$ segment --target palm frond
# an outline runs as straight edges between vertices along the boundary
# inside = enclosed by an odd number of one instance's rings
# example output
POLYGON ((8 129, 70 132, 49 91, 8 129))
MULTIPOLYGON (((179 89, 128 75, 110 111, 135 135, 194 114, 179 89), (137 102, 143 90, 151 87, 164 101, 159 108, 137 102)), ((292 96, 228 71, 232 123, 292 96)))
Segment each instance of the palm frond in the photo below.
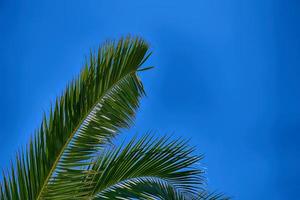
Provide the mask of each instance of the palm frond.
POLYGON ((148 200, 228 200, 231 199, 222 194, 218 193, 211 193, 207 192, 204 188, 202 189, 196 194, 182 191, 167 182, 159 178, 141 177, 139 178, 135 178, 126 180, 121 182, 117 184, 112 187, 102 191, 97 195, 90 199, 95 199, 99 200, 104 199, 114 199, 119 200, 130 199, 135 200, 133 199, 148 200))
POLYGON ((154 138, 147 135, 136 141, 134 138, 123 148, 108 149, 101 154, 96 162, 91 166, 91 170, 96 172, 89 196, 92 198, 109 199, 126 198, 126 194, 138 197, 147 196, 147 193, 154 195, 154 190, 156 195, 161 195, 163 188, 173 187, 175 192, 179 191, 183 194, 196 194, 204 181, 202 176, 203 172, 202 170, 195 168, 194 164, 199 161, 202 157, 191 155, 194 149, 187 146, 187 142, 179 139, 175 140, 170 140, 166 137, 158 138, 154 138))
POLYGON ((15 164, 11 169, 10 175, 5 175, 0 188, 0 199, 47 199, 54 195, 56 199, 75 199, 81 197, 84 193, 75 195, 72 191, 85 188, 85 184, 79 184, 83 177, 87 176, 89 172, 86 170, 93 156, 118 133, 121 128, 129 127, 132 122, 136 109, 139 105, 139 98, 144 95, 143 86, 137 75, 137 71, 150 54, 147 54, 148 46, 144 41, 138 38, 133 39, 132 38, 121 39, 118 43, 111 42, 100 48, 97 54, 92 54, 88 63, 86 64, 79 77, 70 83, 63 94, 57 99, 53 108, 51 107, 48 117, 44 116, 43 120, 40 127, 36 132, 24 152, 19 152, 15 164))
POLYGON ((92 198, 90 199, 114 199, 118 200, 129 199, 154 200, 165 200, 169 199, 176 200, 186 200, 190 199, 195 198, 195 194, 186 193, 182 192, 172 185, 165 181, 159 178, 147 177, 141 177, 137 178, 134 178, 123 181, 109 188, 102 191, 92 198))

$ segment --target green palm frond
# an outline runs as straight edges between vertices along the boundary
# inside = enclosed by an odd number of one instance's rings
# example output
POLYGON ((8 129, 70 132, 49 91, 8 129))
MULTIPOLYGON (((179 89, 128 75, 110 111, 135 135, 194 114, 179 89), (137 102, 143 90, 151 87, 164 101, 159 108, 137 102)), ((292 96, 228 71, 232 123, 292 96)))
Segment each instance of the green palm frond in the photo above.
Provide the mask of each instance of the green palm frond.
POLYGON ((91 196, 95 195, 104 197, 107 192, 116 190, 122 182, 125 184, 129 182, 132 184, 136 181, 147 180, 156 180, 165 181, 169 184, 187 193, 197 193, 197 187, 203 182, 202 177, 202 171, 191 166, 201 159, 201 157, 189 155, 193 152, 193 148, 188 147, 186 141, 178 140, 174 140, 170 141, 165 137, 155 140, 146 135, 146 136, 135 142, 134 138, 122 151, 120 146, 118 149, 110 149, 100 156, 96 163, 92 167, 93 171, 99 172, 94 179, 95 182, 91 196))
POLYGON ((207 193, 204 186, 205 180, 203 176, 204 171, 199 169, 195 166, 203 157, 192 155, 194 149, 187 145, 187 142, 179 139, 171 141, 168 137, 154 138, 147 135, 136 141, 134 138, 122 149, 121 147, 112 149, 110 148, 101 154, 91 169, 98 173, 94 177, 94 183, 91 187, 92 189, 88 199, 151 199, 155 200, 159 199, 163 200, 167 199, 178 200, 223 200, 222 195, 211 194, 207 193))
POLYGON ((25 151, 18 154, 16 161, 16 171, 13 166, 10 175, 11 176, 5 178, 1 186, 1 199, 47 199, 47 196, 56 195, 56 199, 68 199, 77 197, 71 191, 75 188, 84 189, 84 184, 79 185, 80 181, 86 174, 86 169, 95 153, 112 138, 116 135, 120 128, 125 128, 130 126, 132 119, 139 104, 139 98, 144 95, 143 87, 138 77, 136 72, 148 57, 148 45, 142 40, 138 38, 133 39, 127 38, 120 40, 117 44, 113 42, 107 44, 100 48, 96 55, 92 53, 89 63, 86 64, 79 77, 68 85, 63 95, 57 99, 54 108, 50 110, 49 118, 45 116, 40 128, 35 134, 25 151), (65 187, 62 192, 61 186, 65 187))
POLYGON ((137 178, 133 180, 124 181, 117 185, 118 187, 113 188, 114 190, 103 191, 100 195, 93 198, 98 200, 103 199, 114 199, 119 200, 128 199, 155 200, 227 200, 231 199, 222 194, 216 193, 209 193, 204 189, 196 195, 193 193, 189 193, 183 192, 179 190, 175 187, 167 182, 160 179, 156 179, 145 177, 137 178))
POLYGON ((185 193, 181 191, 172 185, 169 185, 168 182, 163 180, 159 178, 147 177, 141 177, 139 178, 135 178, 129 179, 119 183, 112 187, 102 191, 92 199, 98 199, 96 200, 105 199, 114 199, 118 200, 129 199, 154 200, 186 200, 196 198, 194 194, 185 193))

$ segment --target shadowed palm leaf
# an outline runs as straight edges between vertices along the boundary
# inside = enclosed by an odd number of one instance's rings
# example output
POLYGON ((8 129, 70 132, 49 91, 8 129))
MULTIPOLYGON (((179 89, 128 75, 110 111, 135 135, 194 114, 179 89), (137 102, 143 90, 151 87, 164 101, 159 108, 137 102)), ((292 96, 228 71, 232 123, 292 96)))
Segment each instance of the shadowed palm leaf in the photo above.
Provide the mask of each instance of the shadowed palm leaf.
POLYGON ((202 158, 191 155, 193 149, 189 148, 185 142, 181 140, 172 141, 164 137, 153 141, 148 135, 138 140, 133 140, 123 148, 113 148, 109 145, 114 137, 119 133, 122 128, 129 128, 132 123, 135 112, 139 105, 139 100, 144 94, 143 86, 138 76, 137 72, 145 70, 140 68, 150 55, 147 44, 141 39, 137 38, 122 39, 117 43, 109 42, 100 48, 97 53, 91 54, 89 62, 85 66, 80 75, 68 85, 64 93, 56 100, 55 105, 51 108, 47 118, 45 114, 41 125, 25 150, 18 153, 15 163, 11 167, 9 174, 4 174, 0 189, 0 199, 32 200, 51 199, 61 200, 68 199, 130 199, 134 198, 143 199, 212 199, 203 189, 202 171, 191 167, 202 158))

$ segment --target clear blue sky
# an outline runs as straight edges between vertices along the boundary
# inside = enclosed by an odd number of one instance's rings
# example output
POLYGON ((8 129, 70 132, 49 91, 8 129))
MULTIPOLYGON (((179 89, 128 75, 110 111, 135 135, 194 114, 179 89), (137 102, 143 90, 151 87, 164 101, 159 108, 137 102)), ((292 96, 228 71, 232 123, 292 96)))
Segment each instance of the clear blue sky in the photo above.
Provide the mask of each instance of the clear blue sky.
POLYGON ((243 200, 264 199, 297 199, 300 194, 300 134, 300 8, 300 1, 284 0, 196 0, 192 1, 160 0, 145 1, 141 0, 118 1, 110 0, 79 1, 71 0, 32 1, 0 0, 0 168, 7 167, 19 147, 27 142, 30 135, 39 124, 43 111, 49 109, 49 104, 62 90, 68 81, 78 73, 90 48, 94 48, 106 39, 116 39, 129 33, 142 36, 150 43, 154 53, 148 63, 157 67, 142 75, 149 96, 142 101, 142 107, 138 112, 136 124, 132 131, 142 133, 152 129, 165 133, 173 132, 177 136, 191 139, 191 145, 196 145, 198 153, 206 153, 204 164, 208 169, 209 186, 243 200))

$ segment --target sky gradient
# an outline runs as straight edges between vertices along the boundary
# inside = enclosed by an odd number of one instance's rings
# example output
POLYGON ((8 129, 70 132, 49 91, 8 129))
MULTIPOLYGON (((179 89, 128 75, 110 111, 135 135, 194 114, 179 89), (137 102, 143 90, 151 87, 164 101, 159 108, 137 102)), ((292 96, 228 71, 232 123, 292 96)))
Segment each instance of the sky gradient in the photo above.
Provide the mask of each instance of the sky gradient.
POLYGON ((90 49, 94 49, 107 39, 117 39, 128 34, 142 36, 150 43, 153 54, 146 64, 156 68, 142 74, 148 96, 142 100, 142 105, 138 113, 136 123, 128 135, 136 133, 142 134, 150 130, 156 130, 159 134, 170 133, 185 138, 191 138, 191 145, 197 146, 197 152, 206 154, 203 164, 207 169, 209 187, 243 200, 264 199, 296 199, 300 194, 300 134, 300 78, 300 1, 268 0, 196 0, 192 1, 160 0, 144 1, 140 0, 118 1, 80 1, 70 0, 32 1, 0 0, 0 168, 7 168, 19 147, 26 144, 30 136, 39 125, 43 112, 48 110, 50 104, 72 78, 78 74, 90 49))

